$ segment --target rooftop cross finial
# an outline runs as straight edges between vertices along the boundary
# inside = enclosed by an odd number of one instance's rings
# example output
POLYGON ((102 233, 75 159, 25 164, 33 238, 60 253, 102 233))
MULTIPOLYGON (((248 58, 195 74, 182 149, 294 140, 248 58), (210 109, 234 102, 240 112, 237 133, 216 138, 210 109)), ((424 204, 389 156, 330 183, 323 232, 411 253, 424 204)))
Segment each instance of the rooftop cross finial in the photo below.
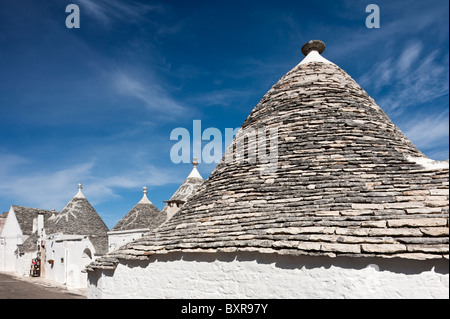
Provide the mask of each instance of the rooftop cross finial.
POLYGON ((312 51, 316 51, 320 54, 322 54, 325 49, 325 44, 323 41, 317 40, 311 40, 302 46, 302 53, 306 56, 312 51))

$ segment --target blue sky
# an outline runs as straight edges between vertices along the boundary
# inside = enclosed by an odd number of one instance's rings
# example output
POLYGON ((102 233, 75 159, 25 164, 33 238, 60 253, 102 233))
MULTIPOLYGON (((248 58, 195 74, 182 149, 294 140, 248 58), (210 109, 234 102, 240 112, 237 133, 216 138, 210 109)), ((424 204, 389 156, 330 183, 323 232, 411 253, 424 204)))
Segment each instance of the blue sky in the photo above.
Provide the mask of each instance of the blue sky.
MULTIPOLYGON (((183 127, 192 132, 193 120, 202 120, 202 129, 213 127, 220 129, 239 127, 253 108, 274 83, 303 59, 300 47, 311 39, 322 39, 328 46, 323 56, 343 68, 366 90, 419 149, 432 159, 443 160, 449 158, 449 0, 383 1, 282 1, 242 1, 29 0, 14 1, 0 0, 0 211, 7 211, 12 204, 59 210, 77 193, 77 182, 83 182, 83 192, 111 229, 140 199, 143 185, 147 185, 149 199, 160 209, 190 172, 191 164, 172 164, 169 154, 174 142, 169 139, 172 129, 183 127), (381 28, 367 29, 365 8, 372 2, 380 7, 381 28), (65 7, 73 3, 80 7, 80 29, 67 29, 65 7)), ((199 165, 199 170, 205 179, 215 167, 216 163, 199 165)))

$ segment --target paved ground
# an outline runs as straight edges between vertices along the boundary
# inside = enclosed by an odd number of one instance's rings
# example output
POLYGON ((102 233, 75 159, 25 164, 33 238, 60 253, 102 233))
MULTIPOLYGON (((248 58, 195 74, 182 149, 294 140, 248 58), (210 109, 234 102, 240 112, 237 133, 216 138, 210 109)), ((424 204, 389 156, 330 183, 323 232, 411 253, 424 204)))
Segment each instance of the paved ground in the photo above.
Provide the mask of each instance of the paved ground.
POLYGON ((48 280, 41 278, 24 277, 19 278, 9 273, 0 272, 0 299, 86 299, 85 292, 86 291, 80 290, 69 291, 62 286, 48 280))

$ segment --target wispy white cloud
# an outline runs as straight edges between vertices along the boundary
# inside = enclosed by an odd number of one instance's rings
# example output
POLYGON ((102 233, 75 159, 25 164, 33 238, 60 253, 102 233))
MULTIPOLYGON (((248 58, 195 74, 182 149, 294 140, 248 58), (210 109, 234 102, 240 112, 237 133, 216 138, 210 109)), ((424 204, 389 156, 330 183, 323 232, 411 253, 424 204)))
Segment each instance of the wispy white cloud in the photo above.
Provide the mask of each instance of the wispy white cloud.
MULTIPOLYGON (((380 56, 386 48, 393 54, 399 55, 400 49, 397 45, 405 39, 410 39, 413 33, 418 34, 422 32, 432 34, 435 38, 445 40, 448 36, 448 27, 444 27, 448 22, 448 14, 446 9, 438 5, 431 5, 427 2, 421 1, 412 1, 407 5, 401 1, 384 1, 378 4, 381 11, 381 28, 374 32, 366 28, 348 28, 344 25, 340 26, 333 26, 339 35, 329 39, 328 43, 333 49, 333 57, 342 59, 347 62, 349 56, 356 56, 364 55, 374 51, 380 56)), ((332 13, 343 17, 345 20, 358 18, 358 22, 364 23, 366 16, 364 13, 364 9, 367 4, 361 2, 356 4, 354 0, 346 0, 347 10, 332 13)), ((329 28, 326 24, 317 26, 318 29, 325 34, 329 34, 329 28), (325 30, 320 30, 323 28, 328 28, 325 30)))
POLYGON ((174 116, 180 116, 186 112, 187 108, 170 96, 170 94, 158 84, 157 85, 155 80, 145 81, 141 80, 134 76, 122 71, 117 71, 109 74, 108 76, 112 83, 113 88, 117 93, 134 98, 142 102, 147 109, 154 111, 156 116, 160 115, 160 116, 165 118, 169 121, 174 116))
POLYGON ((195 104, 205 106, 221 106, 228 107, 235 104, 241 104, 243 100, 245 100, 252 96, 254 90, 232 89, 220 89, 200 94, 189 99, 190 102, 195 104))
POLYGON ((400 47, 396 48, 401 54, 391 56, 385 60, 374 64, 358 81, 376 100, 377 104, 384 109, 405 134, 407 138, 429 157, 436 160, 448 159, 449 118, 448 108, 443 111, 435 105, 440 98, 448 95, 449 91, 448 70, 448 54, 445 58, 438 49, 430 51, 425 49, 423 42, 418 40, 413 40, 400 47))
POLYGON ((446 158, 431 158, 434 159, 448 159, 449 122, 449 114, 447 110, 446 112, 435 114, 428 114, 426 115, 420 114, 399 124, 400 128, 402 128, 405 135, 421 150, 431 150, 434 152, 433 148, 439 147, 442 149, 447 149, 446 153, 440 150, 438 155, 446 158))
POLYGON ((385 91, 381 98, 377 100, 378 104, 393 117, 397 117, 407 110, 410 106, 416 106, 442 96, 449 94, 448 67, 440 61, 439 51, 423 52, 423 44, 419 41, 415 41, 407 46, 399 57, 392 57, 386 60, 375 63, 371 69, 361 77, 358 81, 361 85, 373 94, 378 94, 383 90, 385 91))
POLYGON ((45 209, 61 209, 64 204, 68 201, 67 196, 67 190, 74 190, 81 177, 90 173, 94 163, 86 163, 57 171, 49 172, 29 172, 29 168, 25 165, 25 158, 23 161, 10 165, 10 169, 14 169, 15 173, 0 171, 0 196, 4 197, 17 202, 12 204, 26 205, 33 206, 45 209))
POLYGON ((12 155, 1 155, 0 159, 2 163, 0 167, 0 196, 9 199, 12 204, 25 205, 48 209, 60 210, 76 194, 78 182, 82 182, 84 186, 84 192, 90 203, 97 204, 120 197, 120 189, 139 189, 145 185, 159 186, 181 182, 169 170, 157 167, 149 164, 125 171, 118 171, 117 174, 105 177, 98 175, 95 160, 70 166, 57 170, 42 170, 31 173, 26 165, 28 161, 20 156, 12 155), (2 169, 6 164, 9 170, 2 169), (8 159, 17 159, 14 163, 8 159))
POLYGON ((398 67, 399 73, 403 73, 403 74, 409 70, 411 66, 419 57, 423 47, 422 43, 418 41, 416 41, 408 45, 399 58, 398 63, 398 67))
POLYGON ((22 165, 28 162, 29 161, 25 158, 14 154, 9 154, 4 153, 0 154, 0 164, 1 162, 0 169, 0 176, 4 175, 11 171, 14 167, 18 165, 22 165))
POLYGON ((110 26, 115 21, 128 21, 141 22, 149 12, 153 12, 160 13, 164 11, 163 5, 155 5, 145 4, 129 0, 125 1, 117 0, 79 0, 82 7, 86 9, 86 12, 95 18, 105 26, 110 26))

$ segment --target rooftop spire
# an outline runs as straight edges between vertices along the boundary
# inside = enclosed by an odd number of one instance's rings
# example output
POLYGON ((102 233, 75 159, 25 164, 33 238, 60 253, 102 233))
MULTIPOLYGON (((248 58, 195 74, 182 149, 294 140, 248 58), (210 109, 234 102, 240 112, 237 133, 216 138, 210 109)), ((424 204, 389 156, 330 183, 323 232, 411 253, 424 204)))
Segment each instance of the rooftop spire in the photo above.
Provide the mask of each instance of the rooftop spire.
POLYGON ((151 205, 151 201, 147 198, 147 188, 145 185, 143 188, 143 196, 139 203, 150 203, 151 205))
POLYGON ((305 64, 313 62, 319 62, 332 64, 334 64, 329 61, 321 56, 321 55, 324 51, 326 46, 324 42, 320 40, 311 40, 303 45, 301 50, 304 55, 307 56, 299 63, 301 64, 305 64))
POLYGON ((78 183, 78 193, 74 196, 77 198, 85 198, 85 197, 82 192, 82 183, 78 183))
POLYGON ((199 172, 198 172, 197 168, 198 162, 196 157, 194 157, 192 162, 193 168, 193 169, 189 175, 188 178, 201 178, 203 179, 199 172))
POLYGON ((302 53, 306 56, 312 51, 316 51, 320 54, 322 54, 326 47, 324 42, 320 40, 311 40, 302 46, 302 53))

